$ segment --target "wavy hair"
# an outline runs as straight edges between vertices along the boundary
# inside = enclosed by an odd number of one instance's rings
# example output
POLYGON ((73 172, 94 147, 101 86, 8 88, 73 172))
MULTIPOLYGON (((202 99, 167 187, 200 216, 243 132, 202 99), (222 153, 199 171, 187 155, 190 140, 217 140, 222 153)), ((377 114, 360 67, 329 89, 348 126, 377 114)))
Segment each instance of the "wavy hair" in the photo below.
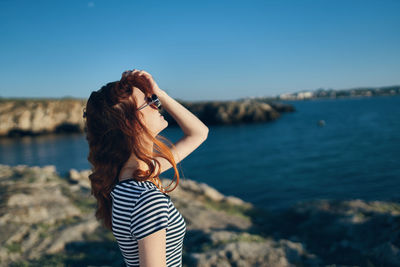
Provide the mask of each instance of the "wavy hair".
POLYGON ((137 111, 137 103, 132 94, 133 90, 141 90, 147 95, 151 95, 148 85, 131 76, 122 76, 121 80, 108 83, 97 91, 93 91, 87 101, 85 115, 86 119, 85 124, 86 139, 89 145, 88 161, 90 162, 92 171, 89 177, 91 185, 91 193, 97 200, 96 218, 101 221, 107 229, 112 230, 111 214, 112 202, 110 193, 117 182, 122 167, 133 153, 138 159, 146 163, 148 167, 147 171, 136 169, 131 176, 138 181, 152 181, 162 193, 172 192, 179 185, 179 173, 172 153, 170 148, 175 146, 168 139, 160 135, 153 137, 150 131, 143 123, 143 114, 137 111), (170 162, 175 171, 174 176, 176 180, 175 186, 171 190, 167 190, 173 183, 164 188, 159 177, 161 168, 160 162, 154 158, 158 156, 164 158, 170 162), (148 151, 145 147, 143 140, 144 136, 153 142, 153 151, 148 151), (156 173, 156 164, 159 168, 156 173))

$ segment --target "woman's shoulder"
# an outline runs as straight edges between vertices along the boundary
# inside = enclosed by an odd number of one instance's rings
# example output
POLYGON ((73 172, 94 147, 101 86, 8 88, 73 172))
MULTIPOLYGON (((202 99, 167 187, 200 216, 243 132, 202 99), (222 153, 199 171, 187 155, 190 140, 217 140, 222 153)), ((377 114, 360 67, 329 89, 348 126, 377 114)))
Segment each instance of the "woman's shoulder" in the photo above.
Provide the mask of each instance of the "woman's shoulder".
POLYGON ((136 199, 140 198, 144 198, 155 197, 155 196, 167 198, 169 201, 170 197, 165 193, 161 192, 157 186, 153 183, 149 181, 138 181, 133 178, 129 178, 118 182, 113 188, 110 194, 114 197, 121 195, 125 197, 130 197, 136 199))

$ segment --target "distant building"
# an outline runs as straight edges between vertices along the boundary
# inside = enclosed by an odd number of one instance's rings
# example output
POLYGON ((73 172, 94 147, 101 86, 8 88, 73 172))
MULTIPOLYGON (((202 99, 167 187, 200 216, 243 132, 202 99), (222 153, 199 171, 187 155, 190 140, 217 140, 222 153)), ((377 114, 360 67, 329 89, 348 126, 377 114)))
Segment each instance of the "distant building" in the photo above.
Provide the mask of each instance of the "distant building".
POLYGON ((313 92, 307 91, 305 92, 301 92, 297 93, 297 99, 309 99, 313 97, 313 92))
POLYGON ((300 100, 313 98, 314 95, 313 92, 307 91, 306 92, 290 93, 286 93, 279 95, 279 99, 286 100, 300 100))
POLYGON ((354 97, 358 97, 362 96, 367 97, 383 95, 391 95, 400 94, 400 86, 396 85, 394 86, 390 86, 378 88, 369 88, 367 87, 363 88, 359 88, 336 90, 331 89, 326 90, 322 88, 320 88, 314 91, 305 91, 290 93, 285 93, 277 96, 278 99, 285 100, 301 100, 315 98, 331 98, 354 97))
POLYGON ((296 98, 297 97, 293 94, 289 93, 285 93, 280 95, 279 94, 279 99, 286 100, 295 100, 296 98))

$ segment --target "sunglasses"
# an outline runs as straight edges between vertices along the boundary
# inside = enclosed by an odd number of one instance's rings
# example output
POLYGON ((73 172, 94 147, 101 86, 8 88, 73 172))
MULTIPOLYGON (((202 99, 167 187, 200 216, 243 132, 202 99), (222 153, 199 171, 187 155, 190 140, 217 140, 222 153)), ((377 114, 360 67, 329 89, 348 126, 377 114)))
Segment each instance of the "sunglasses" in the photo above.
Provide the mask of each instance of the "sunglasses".
POLYGON ((143 106, 137 109, 138 110, 140 110, 150 105, 156 108, 157 109, 161 109, 162 105, 161 102, 157 96, 158 95, 153 94, 151 97, 147 97, 147 103, 143 106))

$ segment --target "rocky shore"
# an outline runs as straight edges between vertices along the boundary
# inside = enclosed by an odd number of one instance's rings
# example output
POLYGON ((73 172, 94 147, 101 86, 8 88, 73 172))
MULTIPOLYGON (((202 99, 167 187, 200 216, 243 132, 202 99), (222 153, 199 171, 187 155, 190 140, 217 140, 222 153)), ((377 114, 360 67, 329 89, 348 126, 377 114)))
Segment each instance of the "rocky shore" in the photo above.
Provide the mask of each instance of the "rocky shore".
MULTIPOLYGON (((225 196, 210 186, 185 178, 181 178, 178 188, 169 194, 174 204, 184 217, 187 224, 187 232, 185 237, 183 258, 184 266, 326 266, 400 266, 400 204, 380 201, 368 202, 359 200, 337 201, 322 200, 300 203, 287 210, 276 212, 270 212, 256 207, 233 196, 225 196)), ((100 226, 94 217, 95 201, 91 195, 87 176, 91 171, 70 170, 68 177, 60 177, 54 166, 38 167, 0 165, 0 266, 123 266, 123 261, 116 242, 111 233, 100 226)), ((162 178, 164 186, 169 184, 170 179, 162 178)))
MULTIPOLYGON (((30 99, 0 99, 0 136, 7 136, 11 137, 27 135, 37 135, 49 133, 75 133, 84 131, 83 110, 86 104, 87 100, 83 99, 44 99, 40 100, 30 99)), ((290 112, 294 111, 294 107, 290 105, 277 102, 259 101, 246 99, 248 100, 228 101, 198 102, 190 102, 178 101, 193 113, 207 125, 218 125, 261 122, 271 121, 279 118, 282 112, 290 112)), ((174 119, 163 109, 161 112, 170 125, 177 125, 174 119)))

